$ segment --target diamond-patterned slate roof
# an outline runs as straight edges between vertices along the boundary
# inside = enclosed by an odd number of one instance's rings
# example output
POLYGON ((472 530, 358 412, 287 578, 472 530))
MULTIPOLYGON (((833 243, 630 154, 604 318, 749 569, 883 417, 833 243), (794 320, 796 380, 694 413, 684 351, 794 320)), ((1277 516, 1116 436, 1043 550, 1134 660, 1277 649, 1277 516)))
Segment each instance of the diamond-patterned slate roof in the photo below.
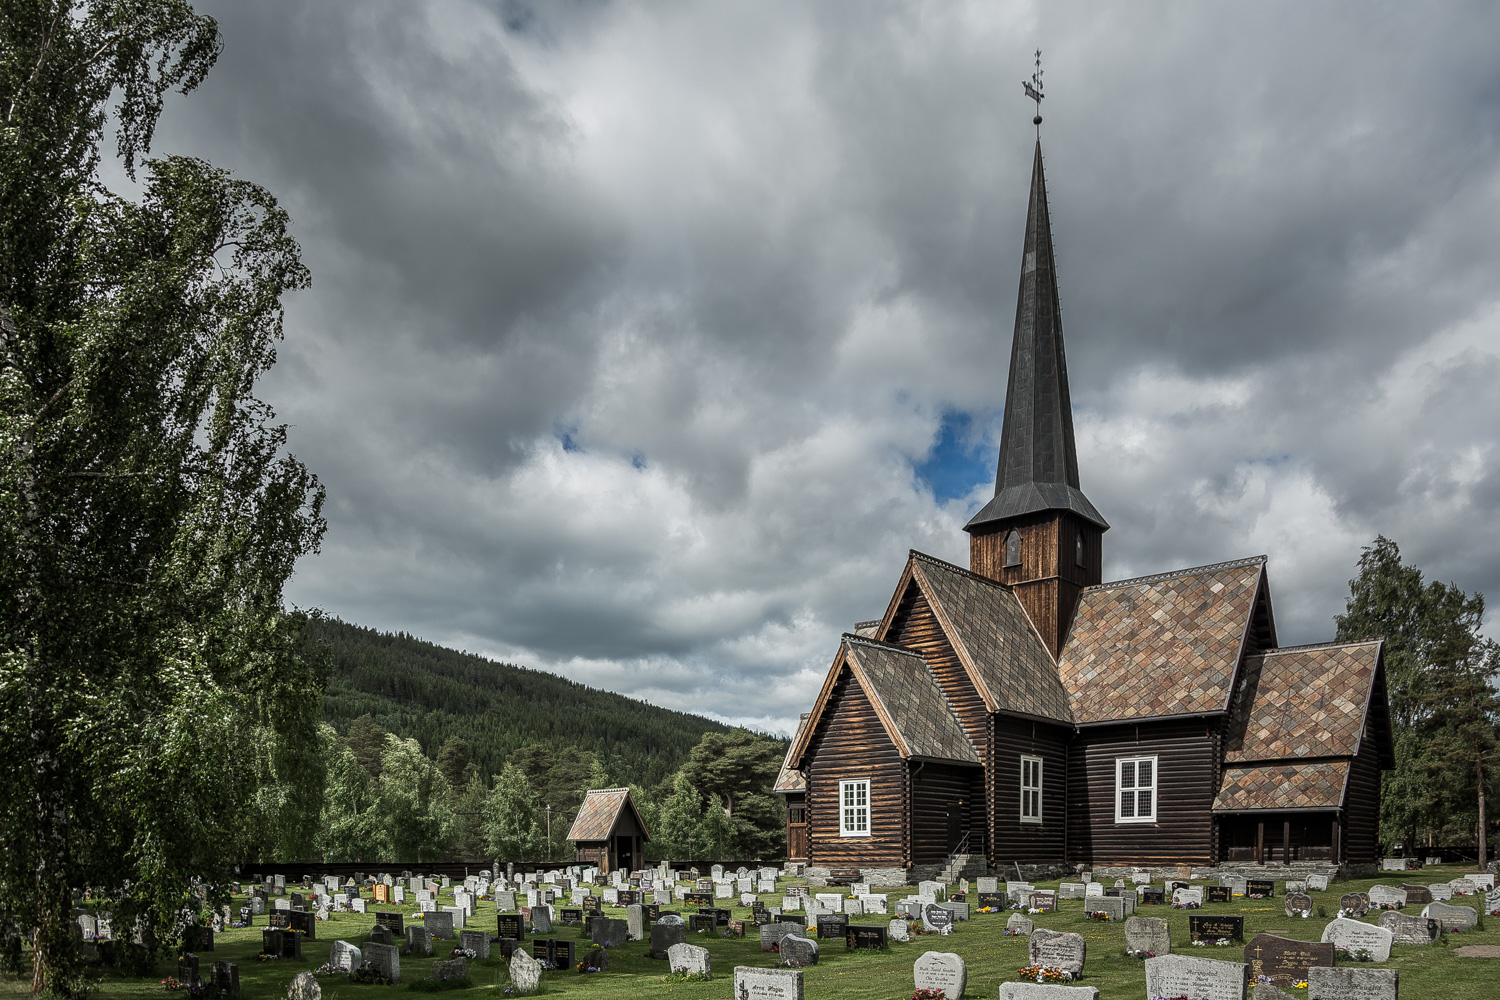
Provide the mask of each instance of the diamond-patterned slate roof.
POLYGON ((792 755, 808 724, 810 713, 803 713, 800 718, 798 727, 789 746, 780 771, 772 789, 773 793, 781 794, 802 792, 806 791, 806 778, 804 773, 791 767, 792 755))
POLYGON ((1212 807, 1215 812, 1261 809, 1321 809, 1342 807, 1349 762, 1324 763, 1283 763, 1226 769, 1221 781, 1220 789, 1212 807))
POLYGON ((1069 696, 1058 676, 1056 665, 1021 604, 1009 588, 937 559, 913 551, 914 575, 937 613, 959 657, 972 665, 989 709, 1070 723, 1072 718, 1069 696))
POLYGON ((1226 741, 1226 761, 1247 761, 1313 757, 1352 756, 1357 753, 1381 646, 1378 641, 1272 650, 1246 657, 1243 693, 1237 696, 1226 741))
MULTIPOLYGON (((622 809, 627 807, 636 812, 627 788, 588 790, 566 838, 570 841, 595 841, 608 839, 622 809)), ((637 811, 634 818, 639 825, 644 839, 650 840, 637 811)))
POLYGON ((900 648, 847 635, 844 639, 845 662, 849 665, 877 708, 892 724, 906 749, 903 756, 927 757, 978 764, 979 757, 967 738, 959 721, 922 656, 900 648))
POLYGON ((1071 696, 1074 723, 1080 724, 1225 711, 1266 559, 1262 556, 1083 589, 1059 663, 1060 680, 1071 696))
POLYGON ((857 635, 864 638, 875 638, 877 634, 882 621, 878 619, 874 620, 857 623, 853 630, 853 634, 857 635))

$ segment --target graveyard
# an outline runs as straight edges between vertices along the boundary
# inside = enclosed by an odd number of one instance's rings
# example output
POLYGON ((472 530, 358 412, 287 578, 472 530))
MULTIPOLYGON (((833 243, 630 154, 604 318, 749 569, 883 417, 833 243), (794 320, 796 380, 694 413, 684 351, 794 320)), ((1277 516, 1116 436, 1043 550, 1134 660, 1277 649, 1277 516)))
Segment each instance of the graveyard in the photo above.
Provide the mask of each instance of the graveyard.
MULTIPOLYGON (((1158 997, 1471 998, 1494 997, 1500 968, 1500 943, 1500 917, 1482 915, 1500 908, 1492 877, 1455 864, 1348 880, 1298 882, 1210 877, 1146 880, 1146 876, 1028 883, 982 880, 945 886, 810 885, 795 868, 700 873, 652 869, 631 878, 607 877, 577 866, 527 877, 450 879, 394 874, 321 882, 270 878, 243 884, 215 923, 191 932, 197 949, 139 979, 103 967, 127 944, 96 910, 79 916, 87 948, 100 959, 100 997, 186 995, 282 998, 298 973, 311 973, 324 997, 368 997, 444 986, 453 994, 705 998, 772 996, 906 998, 923 986, 954 995, 1020 1000, 1093 996, 1131 1000, 1158 997), (1067 994, 1022 978, 1021 969, 1038 965, 1080 972, 1067 994), (1340 987, 1315 967, 1331 965, 1347 981, 1340 987)), ((10 977, 0 983, 0 995, 23 996, 30 982, 10 977)))

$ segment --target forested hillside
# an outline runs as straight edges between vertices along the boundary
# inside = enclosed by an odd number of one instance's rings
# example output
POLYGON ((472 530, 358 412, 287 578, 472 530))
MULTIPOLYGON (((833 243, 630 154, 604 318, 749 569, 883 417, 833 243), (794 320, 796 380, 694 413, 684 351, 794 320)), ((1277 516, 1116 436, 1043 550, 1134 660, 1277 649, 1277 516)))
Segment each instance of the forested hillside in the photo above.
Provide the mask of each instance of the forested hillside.
POLYGON ((330 648, 332 664, 323 709, 324 720, 345 734, 353 720, 367 713, 384 730, 415 739, 431 755, 452 735, 467 742, 481 775, 498 774, 508 754, 530 743, 575 747, 595 753, 611 781, 653 787, 673 775, 707 732, 724 733, 731 728, 706 718, 660 708, 616 694, 593 689, 544 672, 501 663, 446 648, 405 635, 384 633, 329 618, 309 623, 309 638, 330 648))

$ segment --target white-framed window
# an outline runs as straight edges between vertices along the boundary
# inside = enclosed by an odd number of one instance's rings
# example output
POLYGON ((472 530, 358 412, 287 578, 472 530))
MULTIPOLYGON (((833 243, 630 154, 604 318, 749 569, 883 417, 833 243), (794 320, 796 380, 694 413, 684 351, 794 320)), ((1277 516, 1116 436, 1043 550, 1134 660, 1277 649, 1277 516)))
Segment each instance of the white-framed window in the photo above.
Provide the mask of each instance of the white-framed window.
POLYGON ((869 780, 847 780, 840 782, 840 837, 870 837, 869 780))
POLYGON ((1117 759, 1116 823, 1156 822, 1157 756, 1117 759))
POLYGON ((1026 824, 1038 824, 1042 822, 1041 804, 1042 798, 1043 762, 1040 757, 1028 755, 1020 755, 1021 773, 1020 798, 1020 822, 1026 824))

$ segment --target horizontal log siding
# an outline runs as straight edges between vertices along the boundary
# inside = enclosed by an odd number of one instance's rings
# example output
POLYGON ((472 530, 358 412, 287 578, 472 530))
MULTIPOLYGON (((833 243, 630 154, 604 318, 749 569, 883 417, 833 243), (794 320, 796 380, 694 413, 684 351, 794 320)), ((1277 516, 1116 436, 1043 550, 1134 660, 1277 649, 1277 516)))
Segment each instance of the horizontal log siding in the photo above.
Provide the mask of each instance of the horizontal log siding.
POLYGON ((993 729, 993 755, 990 768, 992 813, 990 826, 992 843, 991 865, 997 867, 1012 863, 1051 863, 1064 861, 1066 848, 1068 753, 1072 732, 1052 726, 996 714, 993 729), (1021 758, 1023 754, 1042 758, 1042 824, 1023 824, 1020 820, 1021 758))
POLYGON ((1361 752, 1352 760, 1344 806, 1341 855, 1342 862, 1355 864, 1376 863, 1379 857, 1378 830, 1380 812, 1382 775, 1379 766, 1377 750, 1373 741, 1368 739, 1363 742, 1361 752))
POLYGON ((1130 864, 1207 863, 1212 857, 1214 840, 1211 808, 1215 793, 1219 743, 1215 721, 1150 722, 1081 730, 1070 747, 1068 775, 1068 859, 1070 863, 1130 864), (1115 764, 1117 757, 1158 756, 1156 823, 1115 823, 1115 764))
POLYGON ((985 743, 987 736, 987 715, 983 701, 943 631, 927 598, 913 584, 904 597, 887 636, 887 641, 920 652, 927 660, 931 671, 956 714, 982 761, 985 757, 985 743))
POLYGON ((977 766, 967 767, 926 762, 911 764, 911 855, 913 864, 942 863, 949 854, 948 820, 950 809, 959 812, 961 829, 971 832, 971 843, 983 837, 984 805, 983 770, 977 766))
POLYGON ((811 741, 807 771, 809 822, 809 864, 827 867, 905 867, 906 799, 904 764, 869 701, 846 667, 842 671, 827 708, 811 741), (871 837, 839 837, 839 781, 870 779, 871 837))

